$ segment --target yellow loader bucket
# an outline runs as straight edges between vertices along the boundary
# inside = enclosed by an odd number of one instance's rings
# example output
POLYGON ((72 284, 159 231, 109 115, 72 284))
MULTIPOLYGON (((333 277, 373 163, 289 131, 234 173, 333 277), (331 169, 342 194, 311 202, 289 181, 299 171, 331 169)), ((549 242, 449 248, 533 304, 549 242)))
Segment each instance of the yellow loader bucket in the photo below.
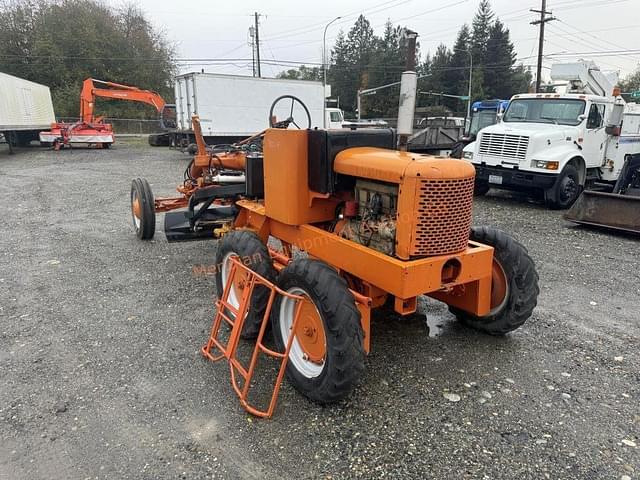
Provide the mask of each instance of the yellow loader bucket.
POLYGON ((640 234, 640 197, 636 196, 616 194, 585 190, 564 216, 565 219, 576 223, 596 226, 640 234))

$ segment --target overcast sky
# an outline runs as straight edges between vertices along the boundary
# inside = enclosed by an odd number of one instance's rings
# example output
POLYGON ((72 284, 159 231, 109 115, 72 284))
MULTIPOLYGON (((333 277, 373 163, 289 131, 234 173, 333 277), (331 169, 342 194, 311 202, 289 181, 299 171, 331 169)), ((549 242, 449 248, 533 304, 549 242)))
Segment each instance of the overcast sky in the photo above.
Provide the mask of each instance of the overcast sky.
MULTIPOLYGON (((322 40, 324 25, 337 16, 343 17, 328 28, 326 48, 330 49, 340 28, 347 31, 361 12, 370 22, 379 35, 387 19, 418 32, 422 55, 433 50, 442 42, 451 47, 461 24, 471 22, 480 0, 326 0, 320 1, 282 0, 274 1, 238 0, 232 1, 190 0, 181 3, 174 0, 139 0, 139 4, 158 26, 164 29, 169 39, 177 45, 179 57, 186 59, 230 59, 223 64, 198 64, 194 62, 181 65, 182 72, 204 69, 215 73, 251 74, 251 49, 248 43, 248 29, 253 24, 253 12, 260 12, 261 58, 269 62, 322 63, 322 40)), ((618 70, 623 77, 636 69, 640 63, 640 0, 548 0, 547 8, 558 20, 547 24, 545 54, 551 54, 544 62, 546 75, 552 62, 589 58, 595 60, 603 70, 618 70), (594 54, 598 50, 616 53, 594 54)), ((494 13, 508 26, 520 62, 535 67, 538 29, 529 23, 537 16, 528 9, 540 7, 541 0, 491 0, 494 13)), ((274 76, 286 66, 263 65, 262 76, 274 76)))

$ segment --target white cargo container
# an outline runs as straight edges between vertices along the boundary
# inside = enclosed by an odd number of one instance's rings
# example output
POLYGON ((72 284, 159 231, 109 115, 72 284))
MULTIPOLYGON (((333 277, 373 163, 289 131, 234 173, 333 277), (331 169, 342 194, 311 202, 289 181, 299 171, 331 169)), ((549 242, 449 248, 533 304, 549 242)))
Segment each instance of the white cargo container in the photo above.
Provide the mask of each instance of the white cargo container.
MULTIPOLYGON (((176 115, 177 133, 189 136, 192 132, 191 116, 195 114, 199 115, 204 137, 211 143, 233 141, 248 137, 269 127, 269 111, 274 100, 283 95, 292 95, 300 99, 308 108, 311 118, 311 127, 323 127, 323 107, 325 99, 325 89, 321 82, 265 78, 207 73, 186 73, 175 78, 176 115)), ((284 120, 290 116, 291 101, 281 101, 273 112, 278 120, 284 120)), ((308 128, 307 116, 296 102, 294 110, 294 118, 301 128, 308 128)), ((339 109, 326 109, 328 119, 339 121, 339 128, 343 120, 339 109)))
POLYGON ((0 133, 3 133, 6 139, 15 145, 26 145, 32 140, 38 139, 39 130, 48 129, 55 120, 54 112, 49 87, 6 74, 0 72, 0 133))

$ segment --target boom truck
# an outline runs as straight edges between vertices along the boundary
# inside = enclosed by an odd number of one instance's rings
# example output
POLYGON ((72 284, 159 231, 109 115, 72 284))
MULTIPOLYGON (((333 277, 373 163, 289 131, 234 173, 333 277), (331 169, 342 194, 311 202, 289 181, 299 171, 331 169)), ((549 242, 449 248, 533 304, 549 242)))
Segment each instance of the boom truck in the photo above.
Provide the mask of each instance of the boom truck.
POLYGON ((639 133, 622 131, 622 126, 625 108, 624 100, 618 95, 614 95, 614 87, 618 76, 604 75, 592 61, 553 65, 551 73, 552 82, 567 81, 567 93, 518 94, 513 97, 500 123, 481 130, 476 142, 464 149, 463 157, 476 167, 476 191, 483 194, 491 188, 543 191, 546 206, 556 209, 566 209, 574 203, 584 188, 597 184, 608 184, 612 187, 620 175, 626 156, 640 150, 638 141, 633 141, 639 133), (614 109, 622 114, 612 116, 614 109))
POLYGON ((87 78, 83 83, 80 98, 80 120, 74 123, 58 122, 52 123, 50 130, 40 132, 40 141, 52 145, 57 149, 75 144, 84 144, 95 145, 102 148, 109 148, 114 141, 112 125, 104 122, 102 117, 94 115, 96 97, 141 102, 153 106, 160 115, 160 122, 162 129, 174 125, 171 121, 171 116, 167 114, 173 106, 167 105, 163 98, 155 92, 117 83, 87 78), (164 122, 165 114, 168 121, 164 122))
POLYGON ((418 295, 427 295, 445 303, 461 322, 490 334, 503 335, 521 326, 532 314, 539 293, 537 272, 526 248, 506 233, 487 226, 471 227, 475 169, 466 161, 406 152, 407 140, 412 133, 417 74, 409 70, 402 74, 398 136, 392 129, 325 129, 313 124, 308 108, 293 95, 276 98, 269 111, 286 111, 286 117, 268 116, 270 128, 232 145, 206 146, 197 115, 191 119, 198 148, 174 197, 154 197, 148 181, 138 178, 131 183, 131 213, 137 238, 147 240, 153 238, 157 213, 165 212, 165 232, 168 242, 218 238, 215 273, 218 302, 212 329, 202 353, 208 360, 228 360, 232 384, 244 408, 258 416, 271 416, 284 374, 300 393, 321 404, 332 403, 348 395, 364 372, 365 358, 371 347, 370 311, 389 303, 403 316, 416 312, 418 295), (260 409, 248 398, 257 360, 261 355, 276 357, 281 363, 268 409, 260 409), (240 338, 256 339, 249 363, 236 356, 240 338), (275 348, 265 346, 266 325, 271 325, 275 348), (294 111, 303 112, 301 117, 288 115, 294 111))

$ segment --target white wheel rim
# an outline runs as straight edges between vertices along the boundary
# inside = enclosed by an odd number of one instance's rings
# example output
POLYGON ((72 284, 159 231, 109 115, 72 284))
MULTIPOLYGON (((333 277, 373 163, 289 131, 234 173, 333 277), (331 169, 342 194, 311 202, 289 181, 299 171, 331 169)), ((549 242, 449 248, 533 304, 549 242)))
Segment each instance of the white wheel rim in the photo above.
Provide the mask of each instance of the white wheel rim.
MULTIPOLYGON (((219 292, 219 295, 222 295, 227 286, 231 272, 232 264, 233 266, 231 259, 235 257, 235 258, 239 258, 238 254, 234 252, 228 252, 223 258, 221 268, 221 272, 222 284, 223 292, 219 292)), ((232 307, 238 309, 240 305, 240 302, 236 294, 235 290, 232 285, 229 290, 227 301, 232 307)), ((237 274, 237 268, 236 271, 237 274)))
MULTIPOLYGON (((293 340, 288 361, 292 363, 298 372, 305 377, 310 379, 318 377, 324 369, 326 359, 320 363, 316 363, 307 359, 305 353, 296 336, 293 340)), ((279 322, 280 336, 283 340, 285 347, 291 334, 297 305, 297 301, 288 297, 283 297, 279 311, 279 322)), ((292 287, 286 291, 293 295, 310 297, 307 292, 298 287, 292 287)))

